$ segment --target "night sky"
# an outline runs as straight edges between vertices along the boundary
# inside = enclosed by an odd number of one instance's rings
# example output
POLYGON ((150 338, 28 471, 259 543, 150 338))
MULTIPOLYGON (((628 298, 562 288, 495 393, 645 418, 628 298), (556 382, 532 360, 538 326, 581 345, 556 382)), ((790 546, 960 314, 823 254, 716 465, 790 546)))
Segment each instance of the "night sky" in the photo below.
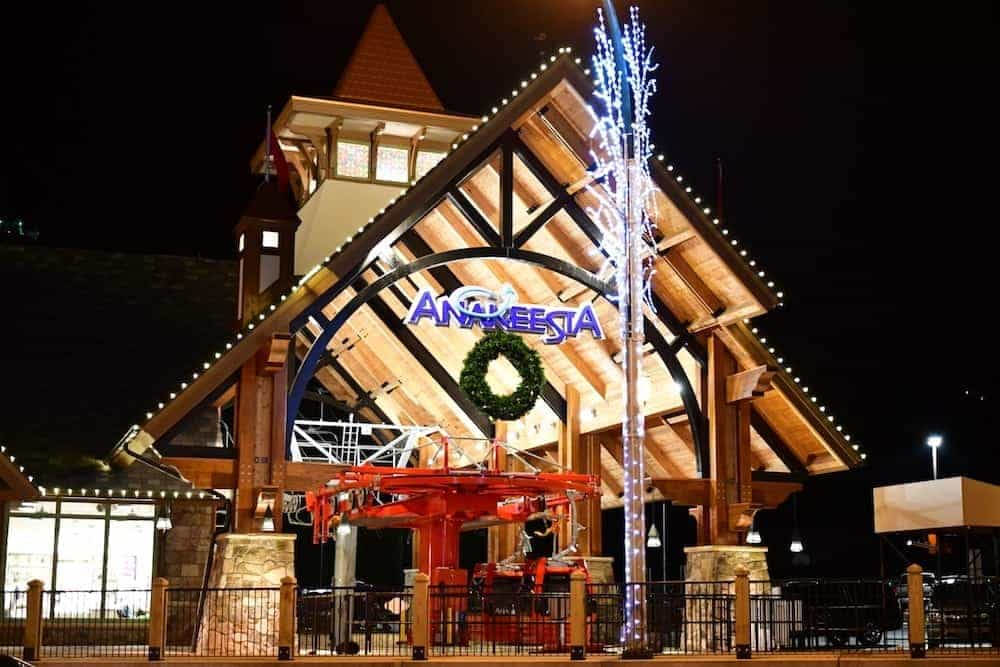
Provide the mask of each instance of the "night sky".
MULTIPOLYGON (((662 66, 653 124, 658 145, 707 199, 715 200, 715 158, 725 161, 725 215, 730 228, 786 293, 786 308, 761 319, 759 324, 784 357, 869 453, 867 469, 815 479, 799 501, 799 517, 816 573, 876 573, 879 559, 870 517, 871 485, 930 477, 927 433, 942 432, 941 471, 999 483, 997 358, 994 325, 998 232, 994 185, 998 139, 996 8, 989 3, 952 3, 925 9, 916 3, 647 1, 638 2, 662 66)), ((0 19, 3 149, 0 161, 0 218, 22 217, 48 245, 232 258, 231 231, 252 188, 247 162, 263 134, 267 104, 280 108, 290 94, 329 95, 374 3, 304 1, 285 3, 195 3, 73 4, 7 3, 0 19)), ((589 54, 595 0, 394 0, 387 6, 448 109, 480 115, 561 44, 589 54)), ((776 573, 789 573, 787 542, 790 512, 787 506, 760 521, 776 573)), ((4 391, 15 391, 20 379, 7 377, 4 391)), ((84 319, 71 326, 101 327, 84 319)))

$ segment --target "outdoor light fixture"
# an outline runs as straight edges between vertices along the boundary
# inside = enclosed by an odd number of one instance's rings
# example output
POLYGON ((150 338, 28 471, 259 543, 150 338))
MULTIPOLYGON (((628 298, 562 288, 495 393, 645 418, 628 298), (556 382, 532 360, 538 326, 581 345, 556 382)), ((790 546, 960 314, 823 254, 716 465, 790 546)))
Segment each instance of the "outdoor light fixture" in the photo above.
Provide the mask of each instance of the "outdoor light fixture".
POLYGON ((932 463, 933 479, 938 479, 937 470, 937 450, 943 443, 943 436, 936 434, 932 434, 926 438, 926 444, 932 449, 932 463))
POLYGON ((804 550, 804 545, 799 531, 797 517, 797 494, 792 496, 792 506, 793 526, 791 540, 789 546, 789 551, 796 554, 802 553, 804 550))
POLYGON ((275 527, 274 518, 271 506, 270 504, 266 506, 265 514, 262 521, 261 528, 262 532, 275 532, 275 527))
POLYGON ((337 536, 345 536, 351 534, 351 525, 345 521, 341 521, 337 527, 337 536))
POLYGON ((156 519, 155 524, 156 529, 164 533, 172 529, 172 523, 169 506, 164 505, 156 519))
POLYGON ((750 528, 746 536, 745 540, 747 544, 752 545, 757 545, 762 543, 762 538, 760 534, 757 530, 755 526, 755 515, 752 519, 750 528))
POLYGON ((804 545, 797 531, 793 533, 789 547, 789 551, 793 553, 800 553, 804 551, 804 545))
POLYGON ((655 524, 653 524, 648 531, 646 546, 649 548, 658 548, 662 547, 662 540, 655 524))

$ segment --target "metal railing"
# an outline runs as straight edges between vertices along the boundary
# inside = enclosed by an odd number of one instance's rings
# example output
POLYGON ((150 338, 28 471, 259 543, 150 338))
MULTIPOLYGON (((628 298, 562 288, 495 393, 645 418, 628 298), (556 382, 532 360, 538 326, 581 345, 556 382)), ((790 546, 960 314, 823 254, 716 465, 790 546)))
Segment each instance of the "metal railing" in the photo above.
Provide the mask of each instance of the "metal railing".
POLYGON ((755 652, 849 651, 888 652, 909 650, 908 610, 893 582, 881 580, 838 580, 796 579, 796 580, 750 581, 750 616, 751 650, 755 652))
POLYGON ((278 651, 279 588, 235 588, 217 589, 167 588, 166 593, 166 635, 163 648, 164 656, 231 657, 274 657, 278 651))
POLYGON ((1000 653, 1000 579, 995 577, 975 578, 961 576, 941 578, 933 587, 930 594, 925 600, 925 617, 927 646, 931 654, 954 654, 976 652, 1000 653))
POLYGON ((567 582, 547 581, 542 592, 517 580, 485 586, 430 586, 426 575, 417 574, 413 588, 297 590, 294 578, 285 577, 280 588, 172 589, 164 579, 155 579, 152 590, 93 591, 44 591, 40 581, 29 582, 29 590, 0 592, 0 653, 30 657, 134 657, 148 655, 150 659, 204 657, 383 656, 387 657, 468 656, 527 657, 542 655, 616 654, 621 651, 625 586, 636 586, 646 606, 649 650, 658 655, 736 655, 795 653, 894 652, 901 655, 1000 653, 1000 579, 952 577, 928 586, 918 568, 912 565, 907 575, 895 581, 810 579, 750 581, 746 569, 738 569, 734 581, 678 581, 635 584, 587 584, 583 573, 574 573, 567 582))
POLYGON ((568 589, 538 592, 523 590, 484 591, 464 586, 442 586, 430 586, 429 599, 429 630, 430 654, 438 656, 522 656, 569 653, 569 625, 570 595, 568 589))
POLYGON ((27 591, 18 590, 0 592, 0 633, 0 655, 6 654, 11 655, 20 655, 23 644, 23 635, 26 613, 27 591))
MULTIPOLYGON (((669 581, 627 585, 639 587, 646 601, 648 644, 651 651, 662 654, 709 654, 730 652, 734 648, 733 582, 703 582, 669 581)), ((617 653, 621 650, 624 616, 625 584, 590 584, 587 608, 587 651, 593 653, 617 653)))
POLYGON ((45 591, 42 596, 42 613, 43 617, 41 657, 124 657, 145 656, 147 651, 150 589, 130 589, 110 591, 92 590, 70 591, 45 591))
POLYGON ((299 589, 296 602, 296 642, 298 655, 393 656, 410 656, 411 608, 413 594, 412 589, 406 588, 359 590, 352 587, 327 589, 299 589))

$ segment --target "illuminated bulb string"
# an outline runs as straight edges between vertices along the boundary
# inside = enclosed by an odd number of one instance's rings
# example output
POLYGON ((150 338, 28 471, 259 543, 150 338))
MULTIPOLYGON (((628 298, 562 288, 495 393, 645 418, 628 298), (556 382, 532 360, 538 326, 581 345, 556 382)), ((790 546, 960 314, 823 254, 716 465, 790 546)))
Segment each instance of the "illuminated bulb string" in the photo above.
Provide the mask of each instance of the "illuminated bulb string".
POLYGON ((593 60, 595 96, 603 108, 603 115, 595 115, 598 150, 591 153, 603 188, 587 187, 599 204, 586 211, 601 231, 600 249, 607 259, 599 274, 605 279, 613 277, 625 350, 621 359, 626 389, 623 440, 625 546, 625 597, 622 641, 628 654, 645 653, 645 594, 640 583, 645 579, 643 422, 637 389, 642 373, 640 361, 644 334, 643 301, 652 307, 651 278, 656 253, 649 210, 654 208, 652 179, 648 168, 652 150, 648 121, 650 96, 656 91, 656 82, 650 75, 658 68, 645 44, 645 27, 639 22, 637 9, 633 7, 619 44, 616 17, 609 16, 611 34, 600 11, 599 24, 594 30, 596 50, 593 60))

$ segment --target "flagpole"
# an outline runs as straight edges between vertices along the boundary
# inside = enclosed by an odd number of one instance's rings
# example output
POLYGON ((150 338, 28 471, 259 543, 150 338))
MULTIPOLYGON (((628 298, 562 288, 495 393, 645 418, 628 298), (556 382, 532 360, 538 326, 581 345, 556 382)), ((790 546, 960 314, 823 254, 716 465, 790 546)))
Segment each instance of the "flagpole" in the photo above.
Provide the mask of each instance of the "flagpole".
POLYGON ((271 141, 271 137, 272 121, 271 117, 272 109, 271 105, 267 105, 267 118, 265 143, 266 149, 264 163, 264 167, 265 183, 269 182, 269 179, 272 166, 271 141))

